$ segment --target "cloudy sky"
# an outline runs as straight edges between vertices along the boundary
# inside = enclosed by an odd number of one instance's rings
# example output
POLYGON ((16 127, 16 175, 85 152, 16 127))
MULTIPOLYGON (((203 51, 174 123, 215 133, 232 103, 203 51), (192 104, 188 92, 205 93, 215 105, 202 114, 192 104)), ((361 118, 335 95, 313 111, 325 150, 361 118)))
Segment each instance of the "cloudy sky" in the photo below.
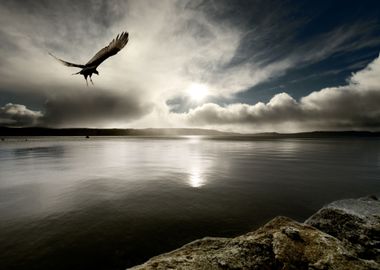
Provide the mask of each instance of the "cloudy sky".
POLYGON ((243 132, 259 132, 268 131, 289 132, 319 130, 380 130, 380 1, 291 1, 275 0, 229 1, 225 0, 191 1, 182 0, 84 1, 1 0, 0 6, 0 126, 96 127, 103 128, 194 127, 243 132), (47 53, 50 52, 70 62, 85 63, 121 31, 128 31, 130 35, 129 44, 121 51, 98 67, 101 76, 93 75, 95 86, 87 87, 84 78, 79 75, 71 76, 78 69, 62 66, 47 53))

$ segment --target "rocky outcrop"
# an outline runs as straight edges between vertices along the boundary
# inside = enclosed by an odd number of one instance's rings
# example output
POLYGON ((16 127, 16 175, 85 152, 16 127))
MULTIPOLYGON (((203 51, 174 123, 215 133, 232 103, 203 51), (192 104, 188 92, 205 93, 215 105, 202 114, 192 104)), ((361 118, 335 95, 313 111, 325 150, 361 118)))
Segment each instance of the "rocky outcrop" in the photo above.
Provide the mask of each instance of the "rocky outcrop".
POLYGON ((358 199, 349 199, 337 201, 331 203, 321 209, 315 214, 308 219, 305 223, 313 226, 318 229, 335 237, 343 242, 348 247, 354 250, 358 257, 365 259, 374 260, 380 263, 380 202, 377 196, 373 195, 372 196, 358 199))
POLYGON ((192 242, 176 250, 153 258, 141 265, 131 268, 135 270, 139 269, 281 269, 285 270, 296 269, 380 269, 379 252, 379 224, 380 202, 376 198, 337 201, 324 207, 304 223, 299 223, 289 218, 283 217, 277 217, 256 231, 234 238, 206 238, 192 242))

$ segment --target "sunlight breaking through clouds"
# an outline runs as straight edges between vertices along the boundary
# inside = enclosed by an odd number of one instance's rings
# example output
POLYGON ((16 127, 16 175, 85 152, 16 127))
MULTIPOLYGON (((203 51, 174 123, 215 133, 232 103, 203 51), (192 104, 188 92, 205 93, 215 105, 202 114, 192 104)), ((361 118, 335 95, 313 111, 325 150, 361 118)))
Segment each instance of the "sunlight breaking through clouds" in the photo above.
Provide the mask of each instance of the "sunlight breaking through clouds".
POLYGON ((187 89, 187 94, 193 101, 200 102, 207 98, 208 94, 208 87, 204 84, 196 83, 192 83, 187 89))
POLYGON ((283 132, 312 130, 319 129, 326 130, 333 129, 337 130, 354 129, 379 130, 380 126, 380 55, 364 69, 352 75, 347 85, 322 89, 296 100, 286 93, 277 94, 267 103, 260 102, 254 105, 238 103, 223 106, 213 103, 204 104, 186 113, 172 115, 192 125, 218 128, 222 127, 249 132, 253 131, 279 131, 283 132))
MULTIPOLYGON (((356 74, 347 86, 333 87, 312 93, 305 88, 302 100, 293 99, 289 93, 274 93, 270 102, 253 104, 239 98, 238 94, 251 91, 254 87, 285 75, 291 70, 309 66, 335 56, 379 46, 380 40, 375 34, 378 29, 378 22, 374 20, 340 23, 309 36, 301 41, 296 39, 296 34, 305 23, 305 18, 290 19, 297 8, 283 4, 275 5, 270 1, 252 2, 252 9, 242 10, 242 18, 234 18, 236 7, 234 2, 182 1, 169 0, 155 1, 83 1, 64 0, 40 2, 30 1, 2 1, 0 5, 0 36, 3 42, 0 48, 3 64, 0 68, 1 99, 5 101, 0 107, 10 103, 27 108, 31 112, 40 113, 38 124, 51 127, 130 127, 135 128, 158 127, 178 127, 197 126, 244 132, 311 130, 321 128, 363 128, 380 129, 380 124, 372 121, 377 114, 370 101, 377 100, 375 85, 379 89, 379 83, 376 79, 356 74), (129 31, 130 40, 125 49, 99 67, 100 76, 94 78, 95 88, 86 88, 83 78, 69 75, 76 71, 59 65, 47 54, 48 50, 69 61, 85 63, 98 50, 106 45, 121 31, 129 31), (346 117, 341 111, 341 100, 350 99, 348 93, 357 94, 365 104, 351 108, 346 117), (372 90, 359 94, 355 79, 362 85, 372 83, 372 90), (310 106, 318 96, 318 109, 313 111, 310 106), (170 100, 178 100, 179 104, 170 104, 170 100), (345 88, 354 89, 345 91, 336 90, 345 88)), ((10 123, 9 116, 2 116, 2 123, 10 123)), ((14 125, 25 126, 25 121, 18 123, 13 119, 14 125)))

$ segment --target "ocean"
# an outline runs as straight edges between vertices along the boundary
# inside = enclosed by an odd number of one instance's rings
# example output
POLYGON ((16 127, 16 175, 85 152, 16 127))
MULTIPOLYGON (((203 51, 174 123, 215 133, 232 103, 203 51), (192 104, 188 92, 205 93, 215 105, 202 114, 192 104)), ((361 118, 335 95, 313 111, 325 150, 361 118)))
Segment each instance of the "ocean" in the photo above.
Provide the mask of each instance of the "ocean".
POLYGON ((193 240, 207 236, 231 237, 253 230, 278 215, 285 215, 299 221, 303 221, 325 204, 337 199, 363 196, 380 191, 380 140, 375 138, 311 139, 284 138, 270 139, 245 139, 205 136, 180 136, 172 137, 65 137, 8 138, 0 143, 0 269, 121 269, 141 263, 153 256, 179 247, 193 240))

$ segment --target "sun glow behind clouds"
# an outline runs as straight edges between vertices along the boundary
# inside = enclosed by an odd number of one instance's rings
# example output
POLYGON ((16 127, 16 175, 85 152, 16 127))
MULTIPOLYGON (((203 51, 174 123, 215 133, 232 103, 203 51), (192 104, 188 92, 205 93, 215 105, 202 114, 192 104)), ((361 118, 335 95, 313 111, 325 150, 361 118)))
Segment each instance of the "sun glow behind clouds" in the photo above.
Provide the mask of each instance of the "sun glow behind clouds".
POLYGON ((199 102, 203 100, 207 97, 208 93, 208 88, 206 85, 198 83, 192 83, 187 89, 186 91, 188 96, 192 99, 191 100, 199 102))

